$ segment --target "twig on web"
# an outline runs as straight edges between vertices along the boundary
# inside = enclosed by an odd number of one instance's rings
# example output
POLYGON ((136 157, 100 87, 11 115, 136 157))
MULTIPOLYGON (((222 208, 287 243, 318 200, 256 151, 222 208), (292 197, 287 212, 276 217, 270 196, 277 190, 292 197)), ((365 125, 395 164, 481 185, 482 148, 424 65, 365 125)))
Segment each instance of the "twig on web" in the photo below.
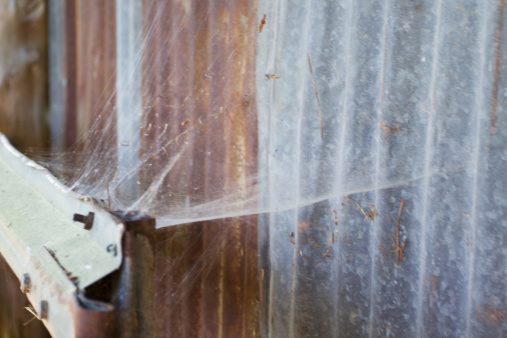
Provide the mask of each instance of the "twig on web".
POLYGON ((323 125, 322 112, 319 98, 317 89, 316 84, 313 73, 310 59, 309 54, 307 54, 307 58, 309 67, 310 73, 312 80, 314 90, 317 101, 319 114, 320 123, 321 135, 322 140, 323 138, 323 125))
POLYGON ((403 252, 405 248, 407 240, 405 239, 400 247, 400 222, 405 200, 403 199, 402 198, 400 205, 397 222, 396 233, 396 243, 392 238, 394 248, 392 252, 396 252, 397 256, 397 264, 398 266, 401 264, 399 263, 403 261, 403 252))

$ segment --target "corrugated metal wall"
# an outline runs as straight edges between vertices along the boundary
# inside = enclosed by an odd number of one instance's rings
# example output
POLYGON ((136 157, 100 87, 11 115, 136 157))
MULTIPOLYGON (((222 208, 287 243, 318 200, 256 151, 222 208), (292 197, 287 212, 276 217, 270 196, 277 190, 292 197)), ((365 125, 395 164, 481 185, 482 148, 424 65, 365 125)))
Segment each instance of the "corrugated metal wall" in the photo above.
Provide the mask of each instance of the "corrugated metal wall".
POLYGON ((485 337, 502 336, 507 332, 506 311, 507 197, 505 169, 506 154, 505 74, 504 1, 282 1, 259 1, 258 21, 266 14, 266 24, 258 39, 257 74, 259 108, 260 168, 270 175, 263 192, 271 201, 292 197, 296 204, 313 199, 321 202, 295 210, 265 215, 263 222, 263 265, 269 272, 269 285, 265 283, 263 293, 270 295, 265 308, 269 315, 262 332, 273 337, 290 336, 348 337, 363 336, 481 336, 485 337), (322 110, 323 137, 321 133, 318 104, 308 63, 309 56, 322 110), (397 265, 396 242, 403 248, 403 262, 397 265), (403 200, 398 242, 396 239, 398 214, 403 200), (276 74, 280 79, 267 81, 264 74, 276 74))
POLYGON ((54 155, 63 152, 52 165, 54 171, 60 174, 62 179, 71 185, 79 178, 84 185, 109 179, 102 171, 95 170, 104 163, 115 163, 117 158, 116 137, 116 38, 115 3, 110 1, 49 0, 50 19, 49 23, 50 67, 50 111, 51 145, 54 155), (92 129, 102 130, 91 137, 84 137, 92 129))
MULTIPOLYGON (((168 160, 180 152, 183 145, 188 144, 185 153, 168 173, 155 203, 162 205, 182 201, 194 205, 213 199, 216 192, 231 192, 237 181, 246 182, 249 175, 255 175, 256 166, 246 167, 245 163, 256 163, 257 129, 249 126, 256 126, 255 67, 256 5, 250 1, 143 1, 144 44, 142 97, 143 103, 143 118, 141 130, 141 156, 152 155, 140 171, 142 189, 147 189, 168 164, 168 160), (211 118, 225 109, 229 112, 217 118, 211 118)), ((238 218, 182 225, 158 230, 155 258, 154 306, 155 310, 154 335, 170 337, 251 337, 259 334, 259 306, 258 260, 256 215, 238 218)))
MULTIPOLYGON (((203 192, 202 199, 210 198, 213 191, 226 191, 232 189, 232 183, 246 175, 255 175, 256 167, 251 165, 248 169, 241 165, 241 158, 248 157, 248 162, 256 163, 257 129, 246 129, 246 125, 256 125, 255 84, 254 74, 256 18, 255 3, 238 1, 183 2, 179 1, 120 1, 116 10, 111 3, 55 0, 52 4, 52 82, 52 124, 66 126, 64 133, 54 132, 54 146, 62 145, 74 150, 64 161, 78 185, 104 186, 117 177, 116 168, 128 172, 139 165, 139 176, 133 175, 129 184, 122 184, 120 191, 114 191, 122 201, 131 202, 139 196, 139 189, 146 190, 181 145, 169 142, 190 127, 196 130, 189 139, 181 136, 181 142, 190 143, 187 151, 190 155, 177 162, 163 184, 173 189, 163 189, 155 203, 163 204, 172 200, 171 194, 184 195, 196 188, 203 192), (209 119, 225 106, 231 119, 209 119), (211 151, 216 154, 213 158, 201 155, 211 151), (84 135, 76 147, 71 144, 84 135), (206 121, 202 128, 198 121, 206 121)), ((157 231, 149 241, 140 239, 136 243, 151 253, 135 266, 146 266, 137 286, 139 295, 132 332, 121 334, 147 336, 254 336, 258 334, 259 321, 258 300, 259 295, 256 215, 241 218, 183 225, 157 231)))
MULTIPOLYGON (((170 172, 154 204, 174 203, 173 195, 192 206, 221 197, 259 176, 259 210, 273 209, 267 214, 160 229, 154 253, 155 279, 152 296, 157 315, 147 332, 178 336, 317 336, 321 337, 392 336, 502 336, 507 332, 505 267, 507 232, 505 218, 507 211, 505 81, 504 0, 412 1, 286 1, 230 1, 128 1, 117 13, 96 3, 64 2, 70 13, 63 51, 52 56, 77 82, 72 86, 60 80, 63 110, 53 109, 52 123, 69 124, 68 135, 76 135, 102 107, 118 121, 119 130, 104 129, 111 161, 128 166, 137 159, 121 147, 127 144, 142 156, 155 154, 138 173, 143 191, 187 140, 186 153, 170 172), (132 77, 116 74, 116 87, 107 85, 114 68, 140 75, 132 77), (133 50, 138 37, 126 38, 141 25, 143 34, 140 52, 133 50), (179 144, 166 141, 178 138, 192 126, 193 133, 179 144), (114 28, 122 34, 113 50, 114 28), (97 100, 104 94, 113 101, 97 100), (273 211, 303 205, 287 211, 273 211), (93 76, 100 69, 100 80, 93 76)), ((87 162, 92 167, 102 160, 100 146, 87 162)))

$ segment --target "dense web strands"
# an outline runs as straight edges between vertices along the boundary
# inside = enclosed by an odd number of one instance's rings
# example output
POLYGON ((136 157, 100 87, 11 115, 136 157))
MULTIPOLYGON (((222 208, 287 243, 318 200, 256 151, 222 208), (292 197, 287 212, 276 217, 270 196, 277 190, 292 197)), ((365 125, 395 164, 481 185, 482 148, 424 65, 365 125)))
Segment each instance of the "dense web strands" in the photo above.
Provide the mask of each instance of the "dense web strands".
MULTIPOLYGON (((80 138, 74 144, 71 151, 59 152, 55 158, 43 161, 76 192, 101 200, 105 207, 123 211, 140 210, 156 216, 161 226, 201 219, 207 219, 257 212, 257 127, 254 67, 255 63, 255 32, 250 29, 257 20, 254 12, 244 4, 245 11, 250 11, 249 25, 245 23, 246 18, 237 18, 237 28, 221 27, 225 33, 214 38, 209 32, 218 28, 217 17, 230 15, 217 5, 204 6, 195 14, 186 7, 157 1, 142 8, 140 1, 133 1, 117 10, 117 30, 116 71, 103 75, 103 89, 94 100, 94 104, 77 111, 80 138), (169 22, 164 16, 170 11, 181 11, 180 20, 169 22), (227 40, 228 29, 235 34, 235 39, 227 40)), ((84 92, 88 84, 82 84, 84 92)))
MULTIPOLYGON (((325 49, 311 47, 329 37, 331 46, 335 36, 327 37, 328 31, 303 32, 300 40, 276 40, 278 28, 274 22, 252 31, 259 21, 245 25, 244 18, 228 18, 231 22, 223 26, 209 18, 221 14, 213 6, 192 14, 185 6, 170 7, 165 1, 142 7, 137 1, 117 11, 117 28, 116 71, 110 73, 88 120, 78 131, 81 135, 70 151, 58 153, 53 159, 42 161, 80 195, 96 197, 107 208, 125 211, 138 210, 157 216, 159 226, 291 209, 350 194, 396 187, 464 170, 467 165, 462 161, 466 154, 430 167, 419 161, 422 129, 412 131, 399 127, 414 120, 412 114, 399 114, 390 122, 383 119, 378 93, 385 90, 376 70, 368 83, 351 86, 360 71, 358 62, 348 62, 350 50, 337 51, 337 58, 327 57, 325 49), (378 148, 392 138, 403 138, 407 145, 393 157, 378 148), (168 10, 182 10, 181 19, 170 23, 162 16, 168 10), (214 36, 209 32, 227 28, 230 33, 214 36), (243 40, 225 37, 243 33, 243 40), (277 57, 279 48, 284 48, 284 58, 277 57), (363 121, 356 126, 351 122, 360 117, 363 121), (370 102, 358 111, 361 102, 370 102), (349 101, 355 94, 358 101, 349 101), (171 35, 160 35, 163 30, 171 35)), ((381 52, 380 45, 372 47, 371 53, 381 52)))
MULTIPOLYGON (((149 131, 158 129, 159 133, 151 146, 155 150, 142 154, 136 164, 125 166, 114 165, 114 158, 118 151, 115 136, 103 131, 109 128, 114 129, 113 120, 104 121, 100 120, 100 127, 93 126, 79 142, 86 142, 90 138, 99 144, 84 150, 80 149, 67 153, 60 153, 51 162, 41 161, 57 174, 73 190, 84 196, 91 196, 102 202, 105 207, 116 210, 129 211, 140 210, 158 217, 159 224, 168 225, 204 220, 284 210, 312 204, 340 196, 401 186, 432 176, 443 176, 447 173, 463 169, 458 166, 444 170, 435 170, 426 174, 423 168, 411 168, 408 156, 398 162, 402 170, 395 178, 381 182, 373 182, 374 177, 368 167, 359 167, 347 177, 346 184, 338 190, 335 183, 336 179, 331 173, 322 173, 323 168, 315 168, 319 176, 309 177, 299 184, 304 185, 298 194, 294 194, 291 182, 287 182, 288 186, 280 186, 282 182, 270 182, 281 196, 276 200, 262 199, 259 193, 259 182, 267 183, 268 177, 252 174, 231 182, 228 188, 217 187, 209 193, 210 197, 203 196, 201 180, 179 183, 184 186, 172 185, 167 180, 175 171, 183 172, 186 177, 193 171, 200 171, 192 165, 192 160, 195 155, 195 145, 202 141, 202 128, 208 128, 209 121, 197 120, 197 126, 190 126, 174 139, 164 136, 170 126, 169 122, 162 127, 155 127, 149 123, 141 128, 149 131)), ((216 155, 211 151, 198 151, 199 155, 219 165, 222 161, 220 154, 216 155)), ((125 157, 129 155, 128 149, 141 146, 124 141, 119 144, 127 149, 125 157)), ((223 122, 224 116, 219 113, 212 117, 214 124, 223 122)), ((191 123, 185 121, 171 126, 179 131, 181 125, 191 123)), ((340 163, 333 162, 325 165, 339 167, 340 163)), ((290 176, 290 172, 280 174, 290 176)), ((249 163, 242 164, 246 169, 249 163)), ((312 166, 310 157, 308 167, 312 166)), ((280 150, 274 149, 275 154, 280 150)), ((346 163, 342 158, 341 164, 346 163)), ((308 157, 318 156, 313 154, 308 157)))

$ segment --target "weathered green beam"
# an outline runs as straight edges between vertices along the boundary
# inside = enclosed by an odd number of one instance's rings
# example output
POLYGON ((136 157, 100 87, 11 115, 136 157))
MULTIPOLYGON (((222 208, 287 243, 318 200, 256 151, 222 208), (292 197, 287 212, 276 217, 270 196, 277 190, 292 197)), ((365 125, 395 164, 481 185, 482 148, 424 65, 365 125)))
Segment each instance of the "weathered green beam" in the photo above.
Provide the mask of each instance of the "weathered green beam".
POLYGON ((86 305, 78 301, 77 296, 80 291, 117 269, 121 264, 121 239, 125 227, 118 219, 99 207, 90 198, 80 199, 60 183, 49 172, 15 150, 0 133, 0 252, 5 258, 20 281, 30 301, 52 335, 56 337, 66 337, 79 336, 83 332, 77 332, 80 318, 86 310, 86 305), (73 220, 79 219, 88 220, 87 225, 73 220))

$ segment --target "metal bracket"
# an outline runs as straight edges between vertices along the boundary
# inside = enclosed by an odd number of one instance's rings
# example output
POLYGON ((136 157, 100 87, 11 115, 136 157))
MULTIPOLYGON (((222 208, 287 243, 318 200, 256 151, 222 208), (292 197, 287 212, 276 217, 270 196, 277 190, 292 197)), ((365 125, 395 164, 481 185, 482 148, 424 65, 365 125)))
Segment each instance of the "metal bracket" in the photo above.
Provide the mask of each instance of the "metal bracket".
POLYGON ((0 136, 0 251, 20 281, 22 290, 28 297, 39 317, 54 337, 67 337, 86 336, 81 323, 100 323, 102 328, 114 325, 114 309, 111 305, 103 304, 90 307, 86 306, 87 301, 82 295, 82 290, 119 268, 122 262, 122 238, 125 227, 121 220, 98 206, 93 199, 79 197, 63 185, 46 170, 14 149, 1 133, 0 136), (108 326, 103 322, 113 322, 108 326))

